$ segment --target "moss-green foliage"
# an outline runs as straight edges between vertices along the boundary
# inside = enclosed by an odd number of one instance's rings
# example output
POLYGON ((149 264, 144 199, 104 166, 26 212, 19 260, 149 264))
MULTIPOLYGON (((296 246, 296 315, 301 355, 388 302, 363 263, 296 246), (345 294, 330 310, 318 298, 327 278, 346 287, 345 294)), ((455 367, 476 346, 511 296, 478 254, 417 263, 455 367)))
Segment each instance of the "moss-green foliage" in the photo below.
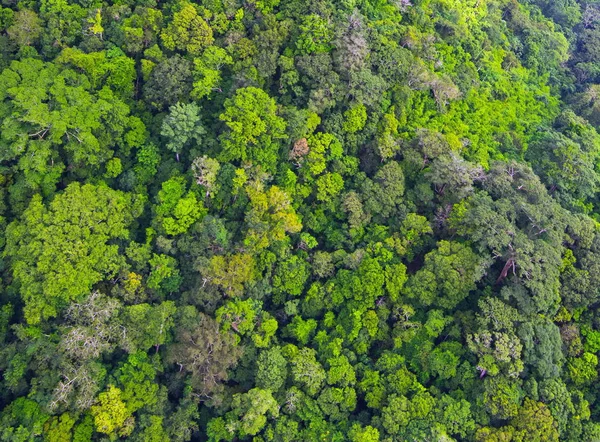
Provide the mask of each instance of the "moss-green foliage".
POLYGON ((597 383, 600 346, 600 135, 600 3, 581 0, 172 0, 6 1, 0 7, 0 441, 312 441, 600 441, 600 399, 597 383))

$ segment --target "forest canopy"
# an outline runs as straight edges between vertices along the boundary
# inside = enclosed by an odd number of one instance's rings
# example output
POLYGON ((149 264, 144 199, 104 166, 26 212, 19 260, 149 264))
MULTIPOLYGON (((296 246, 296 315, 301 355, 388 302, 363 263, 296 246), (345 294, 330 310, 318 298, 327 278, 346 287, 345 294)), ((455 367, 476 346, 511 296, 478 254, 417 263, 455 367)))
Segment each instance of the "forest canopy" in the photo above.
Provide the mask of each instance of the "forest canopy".
POLYGON ((0 441, 280 442, 311 441, 352 442, 439 441, 507 442, 600 441, 600 33, 600 1, 589 0, 1 0, 0 5, 0 441))

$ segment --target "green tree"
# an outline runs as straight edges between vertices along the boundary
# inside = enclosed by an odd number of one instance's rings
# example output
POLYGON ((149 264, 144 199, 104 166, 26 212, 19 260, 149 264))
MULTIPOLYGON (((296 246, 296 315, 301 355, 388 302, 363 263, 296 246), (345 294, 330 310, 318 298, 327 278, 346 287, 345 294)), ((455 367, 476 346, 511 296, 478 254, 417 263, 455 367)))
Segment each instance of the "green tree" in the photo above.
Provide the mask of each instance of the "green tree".
POLYGON ((443 395, 436 405, 437 409, 437 421, 443 424, 449 434, 456 435, 465 438, 475 430, 475 423, 471 411, 471 405, 466 399, 457 400, 447 395, 443 395))
POLYGON ((35 324, 41 320, 56 316, 68 303, 89 293, 94 285, 117 274, 125 264, 116 241, 129 238, 129 227, 139 210, 139 205, 132 196, 103 186, 72 183, 45 208, 39 196, 34 197, 19 221, 12 222, 7 228, 8 238, 4 253, 12 262, 13 275, 20 284, 20 292, 25 304, 25 311, 28 322, 35 324))
POLYGON ((587 385, 594 381, 598 376, 597 367, 598 363, 598 359, 596 355, 591 353, 585 352, 580 358, 572 358, 568 361, 567 365, 569 376, 573 382, 575 384, 579 386, 587 385))
POLYGON ((192 54, 200 53, 202 49, 212 44, 214 40, 212 29, 200 15, 193 3, 183 2, 179 4, 180 9, 173 14, 173 20, 167 27, 162 30, 161 35, 163 45, 170 50, 175 50, 186 51, 192 54))
POLYGON ((273 418, 279 417, 279 407, 276 400, 273 397, 271 391, 258 388, 254 388, 245 393, 240 393, 233 395, 232 404, 232 411, 226 414, 227 423, 229 428, 234 428, 237 433, 240 437, 253 436, 257 434, 266 424, 268 415, 273 418))
POLYGON ((126 335, 126 347, 128 352, 133 353, 140 350, 144 351, 153 346, 158 350, 162 344, 163 345, 171 340, 171 331, 174 326, 174 317, 176 312, 176 308, 173 301, 165 301, 157 305, 139 304, 126 307, 123 314, 123 325, 126 335))
POLYGON ((163 121, 160 134, 168 140, 166 147, 176 155, 178 161, 183 149, 187 146, 194 140, 198 143, 200 143, 205 130, 200 121, 200 107, 193 103, 186 104, 178 103, 169 108, 169 114, 163 121))
POLYGON ((31 45, 38 39, 42 31, 41 21, 37 14, 33 11, 28 9, 22 9, 15 13, 12 19, 12 25, 6 29, 7 32, 10 38, 16 42, 19 47, 31 45))
POLYGON ((97 431, 104 433, 110 436, 126 436, 130 434, 133 429, 133 421, 125 403, 122 398, 122 391, 113 385, 109 385, 108 390, 100 394, 98 398, 99 403, 91 408, 91 413, 94 418, 94 423, 97 431))
POLYGON ((194 59, 194 66, 193 75, 194 79, 192 95, 195 99, 210 98, 210 96, 215 90, 221 92, 222 74, 223 67, 233 64, 233 58, 223 49, 216 46, 209 46, 204 51, 200 57, 194 59))
POLYGON ((152 69, 146 82, 143 87, 144 100, 155 109, 162 111, 179 102, 186 102, 189 98, 192 88, 192 83, 193 79, 192 72, 192 63, 188 60, 178 55, 176 55, 160 62, 152 69))
MULTIPOLYGON (((87 176, 112 157, 116 150, 125 154, 145 141, 145 127, 139 118, 130 115, 130 108, 107 86, 98 85, 99 91, 93 89, 87 76, 57 64, 47 63, 31 58, 26 58, 20 61, 15 60, 0 75, 0 100, 6 103, 0 112, 2 120, 0 161, 14 161, 13 166, 19 173, 26 187, 32 190, 41 189, 47 196, 54 192, 56 183, 62 175, 66 163, 81 176, 87 176)), ((122 81, 130 85, 134 79, 126 74, 122 81)))
POLYGON ((125 402, 128 413, 133 413, 144 406, 156 404, 158 397, 158 392, 159 386, 154 381, 156 374, 156 370, 146 352, 139 352, 130 355, 125 364, 119 369, 118 379, 122 389, 121 398, 125 402))
POLYGON ((235 254, 228 256, 215 255, 211 258, 206 269, 203 272, 208 281, 220 287, 230 296, 239 296, 243 293, 244 285, 254 279, 254 269, 255 263, 253 257, 248 254, 235 254))
POLYGON ((511 421, 511 425, 515 428, 515 440, 522 441, 542 442, 543 441, 559 441, 559 435, 556 424, 547 406, 540 402, 536 402, 526 397, 523 404, 520 408, 519 412, 515 418, 511 421))
POLYGON ((35 401, 22 397, 15 400, 5 407, 0 416, 0 422, 1 426, 0 435, 3 441, 26 441, 31 440, 42 435, 44 424, 50 417, 35 401))
POLYGON ((296 255, 292 255, 291 257, 279 263, 275 269, 272 282, 275 294, 282 292, 293 296, 299 296, 302 292, 309 276, 309 266, 303 257, 296 255))
POLYGON ((502 419, 509 419, 517 416, 522 395, 522 391, 517 383, 504 377, 498 376, 496 377, 486 377, 484 381, 485 382, 484 389, 483 402, 487 411, 494 417, 502 419))
POLYGON ((219 117, 227 127, 226 131, 220 136, 222 151, 220 156, 223 161, 239 160, 252 162, 263 167, 267 171, 273 171, 276 165, 278 152, 281 145, 281 140, 286 138, 285 132, 286 124, 284 120, 278 116, 275 101, 263 90, 253 87, 237 89, 234 96, 225 101, 225 110, 219 117))
POLYGON ((361 425, 357 423, 353 424, 349 433, 349 437, 352 442, 379 442, 380 438, 379 430, 371 426, 361 427, 361 425))
POLYGON ((162 254, 153 254, 148 262, 150 265, 151 270, 147 280, 147 284, 148 288, 161 292, 172 292, 177 290, 181 282, 180 272, 177 268, 177 263, 176 259, 170 256, 162 254))
POLYGON ((215 194, 218 188, 217 185, 217 176, 220 169, 220 165, 218 161, 206 156, 202 156, 196 158, 192 163, 192 171, 197 184, 203 186, 206 190, 206 197, 208 197, 215 194))
POLYGON ((62 415, 53 417, 47 421, 44 426, 44 438, 50 442, 66 442, 72 440, 72 431, 76 421, 76 419, 68 413, 63 413, 62 415))
POLYGON ((280 347, 274 347, 261 351, 257 359, 257 368, 255 381, 258 388, 271 390, 273 393, 277 393, 285 384, 288 371, 286 358, 282 354, 280 347))
POLYGON ((304 55, 324 52, 328 52, 332 49, 333 31, 328 20, 316 14, 311 14, 304 17, 299 27, 301 32, 295 44, 298 54, 304 55))
POLYGON ((228 379, 228 369, 235 365, 241 355, 241 349, 236 346, 237 340, 233 333, 221 331, 219 324, 212 318, 201 313, 197 313, 193 307, 189 306, 182 311, 177 323, 174 342, 167 349, 167 360, 178 365, 179 370, 184 370, 191 375, 191 382, 194 389, 204 397, 209 397, 218 404, 220 398, 219 394, 223 388, 221 383, 228 379))
POLYGON ((246 222, 248 230, 245 242, 249 246, 256 249, 260 249, 265 248, 277 241, 283 241, 286 237, 286 233, 297 233, 301 231, 302 226, 288 195, 282 190, 276 186, 271 186, 266 192, 261 185, 250 184, 246 189, 250 202, 250 206, 246 213, 246 222))
POLYGON ((197 200, 196 194, 190 191, 186 192, 186 184, 184 179, 180 177, 174 177, 162 183, 161 189, 158 193, 157 198, 159 204, 155 206, 155 210, 162 228, 168 235, 178 235, 187 232, 190 227, 196 222, 200 220, 206 215, 207 211, 202 202, 197 200))
POLYGON ((299 316, 294 316, 291 322, 287 325, 286 329, 288 334, 293 337, 302 345, 306 345, 312 337, 317 326, 317 322, 313 319, 304 320, 299 316))
POLYGON ((316 359, 316 351, 310 348, 306 347, 298 350, 295 346, 284 347, 284 354, 290 358, 291 376, 295 385, 304 388, 304 391, 311 396, 315 396, 320 390, 326 378, 326 373, 321 364, 316 359))
POLYGON ((440 241, 437 249, 425 255, 425 266, 409 279, 404 289, 407 296, 424 305, 435 305, 449 309, 453 308, 468 295, 470 291, 475 289, 476 283, 483 275, 486 263, 468 246, 456 242, 440 241))

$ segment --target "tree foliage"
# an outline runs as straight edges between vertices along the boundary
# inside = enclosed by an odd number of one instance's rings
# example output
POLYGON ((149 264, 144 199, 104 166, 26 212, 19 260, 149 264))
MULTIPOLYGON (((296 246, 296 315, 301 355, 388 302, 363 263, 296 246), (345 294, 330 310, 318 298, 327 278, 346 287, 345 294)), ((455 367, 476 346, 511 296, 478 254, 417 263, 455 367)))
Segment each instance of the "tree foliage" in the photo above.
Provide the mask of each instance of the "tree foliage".
POLYGON ((365 442, 386 441, 600 441, 598 374, 600 343, 600 166, 600 2, 579 0, 204 0, 198 1, 4 0, 0 6, 0 441, 335 441, 365 442))

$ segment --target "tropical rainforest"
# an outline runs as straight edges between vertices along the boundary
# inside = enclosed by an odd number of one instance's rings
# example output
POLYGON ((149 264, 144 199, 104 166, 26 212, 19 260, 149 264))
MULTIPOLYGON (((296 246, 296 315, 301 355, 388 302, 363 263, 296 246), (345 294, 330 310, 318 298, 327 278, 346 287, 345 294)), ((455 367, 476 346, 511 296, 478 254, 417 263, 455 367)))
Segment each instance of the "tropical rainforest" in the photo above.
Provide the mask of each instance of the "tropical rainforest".
POLYGON ((600 48, 600 0, 0 0, 0 441, 180 441, 485 442, 600 441, 600 48))

